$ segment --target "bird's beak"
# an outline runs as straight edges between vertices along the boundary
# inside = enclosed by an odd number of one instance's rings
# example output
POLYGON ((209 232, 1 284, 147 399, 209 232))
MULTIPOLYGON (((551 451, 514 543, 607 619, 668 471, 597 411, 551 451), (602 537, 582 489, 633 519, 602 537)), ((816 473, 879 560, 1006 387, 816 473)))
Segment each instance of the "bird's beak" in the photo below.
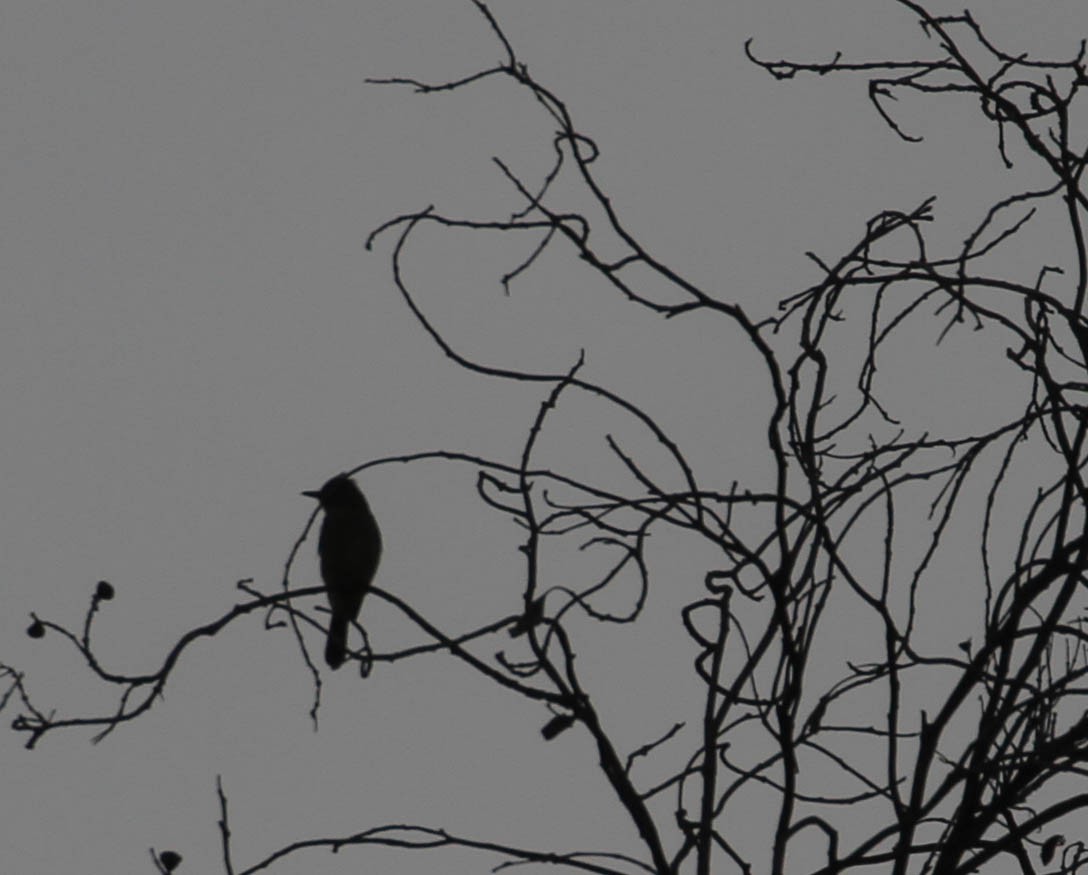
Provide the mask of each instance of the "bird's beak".
POLYGON ((320 495, 320 491, 304 491, 299 494, 309 497, 316 499, 319 499, 320 495))

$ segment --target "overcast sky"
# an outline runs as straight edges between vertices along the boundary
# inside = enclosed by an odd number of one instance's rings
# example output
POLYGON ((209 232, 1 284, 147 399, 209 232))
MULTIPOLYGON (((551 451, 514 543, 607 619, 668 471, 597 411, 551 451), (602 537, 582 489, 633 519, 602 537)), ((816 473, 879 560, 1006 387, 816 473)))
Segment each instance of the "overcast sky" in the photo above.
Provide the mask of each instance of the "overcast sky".
MULTIPOLYGON (((431 205, 476 219, 504 215, 517 203, 490 156, 533 178, 548 166, 551 120, 511 84, 494 82, 443 97, 363 84, 367 76, 451 79, 499 62, 503 52, 468 0, 185 0, 5 0, 0 34, 0 659, 23 668, 42 705, 100 711, 110 703, 56 636, 33 642, 24 634, 30 611, 76 626, 98 579, 110 579, 119 594, 97 620, 100 646, 119 670, 153 667, 180 633, 229 609, 239 577, 270 591, 312 507, 298 492, 374 457, 443 447, 514 459, 541 395, 455 370, 412 318, 389 280, 390 238, 364 252, 365 235, 389 216, 431 205)), ((591 847, 638 850, 582 736, 539 741, 547 711, 498 693, 460 667, 434 657, 379 670, 366 682, 344 670, 326 684, 319 734, 310 729, 310 682, 291 638, 252 619, 191 650, 154 711, 93 747, 86 732, 57 733, 28 753, 13 733, 0 734, 0 868, 19 873, 147 872, 149 845, 183 852, 186 872, 219 871, 215 774, 224 776, 242 866, 287 841, 406 821, 547 849, 591 847)), ((1015 190, 993 149, 994 135, 965 100, 906 101, 902 116, 925 143, 904 144, 875 115, 861 78, 774 80, 743 58, 746 37, 766 56, 808 59, 930 56, 919 26, 891 0, 598 0, 591 2, 496 0, 492 5, 521 58, 604 150, 598 169, 618 208, 659 258, 757 316, 816 278, 805 249, 835 258, 879 209, 908 209, 937 193, 939 226, 961 233, 995 192, 1015 190)), ((751 356, 729 324, 662 322, 623 302, 557 249, 504 298, 498 279, 528 244, 429 235, 413 254, 411 282, 458 348, 489 363, 562 371, 586 348, 589 373, 642 402, 726 488, 761 465, 756 442, 766 399, 751 356)), ((509 523, 478 507, 471 470, 434 463, 368 472, 362 479, 388 545, 377 583, 410 599, 451 631, 519 606, 517 535, 509 523)), ((1034 4, 1011 0, 970 4, 992 39, 1010 51, 1069 57, 1088 28, 1083 0, 1034 4)), ((668 728, 686 690, 654 687, 662 659, 650 636, 608 677, 619 721, 625 695, 656 703, 661 716, 620 735, 631 748, 668 728)), ((976 419, 1002 396, 986 360, 949 382, 937 352, 914 372, 929 404, 916 415, 976 419)), ((481 871, 481 859, 362 850, 349 856, 365 872, 481 871)), ((409 639, 385 605, 367 605, 363 617, 378 647, 409 639)), ((576 466, 585 420, 575 406, 552 451, 576 466)), ((284 871, 355 871, 345 860, 318 851, 284 871)), ((296 583, 317 582, 312 542, 305 545, 296 583)))

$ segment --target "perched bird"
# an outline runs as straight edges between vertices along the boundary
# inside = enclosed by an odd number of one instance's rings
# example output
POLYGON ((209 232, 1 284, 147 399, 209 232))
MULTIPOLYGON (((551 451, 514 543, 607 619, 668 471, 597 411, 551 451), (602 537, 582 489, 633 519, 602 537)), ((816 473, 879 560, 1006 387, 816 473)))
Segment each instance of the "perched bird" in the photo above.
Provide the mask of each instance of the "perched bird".
POLYGON ((363 598, 369 590, 379 562, 382 548, 381 535, 375 519, 363 494, 347 475, 341 473, 328 481, 317 491, 306 491, 301 494, 317 499, 325 513, 318 544, 321 573, 327 592, 332 616, 326 644, 325 659, 330 668, 336 670, 346 659, 348 625, 358 616, 363 598))

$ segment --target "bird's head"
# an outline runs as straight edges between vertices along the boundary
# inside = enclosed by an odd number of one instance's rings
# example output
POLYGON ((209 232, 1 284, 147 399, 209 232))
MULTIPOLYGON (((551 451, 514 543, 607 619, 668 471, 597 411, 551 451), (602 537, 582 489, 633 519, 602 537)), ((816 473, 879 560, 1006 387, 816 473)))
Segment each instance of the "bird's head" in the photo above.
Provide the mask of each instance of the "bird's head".
POLYGON ((328 480, 318 491, 305 491, 301 494, 318 500, 323 508, 339 508, 356 507, 366 502, 362 493, 353 481, 345 474, 340 474, 328 480))

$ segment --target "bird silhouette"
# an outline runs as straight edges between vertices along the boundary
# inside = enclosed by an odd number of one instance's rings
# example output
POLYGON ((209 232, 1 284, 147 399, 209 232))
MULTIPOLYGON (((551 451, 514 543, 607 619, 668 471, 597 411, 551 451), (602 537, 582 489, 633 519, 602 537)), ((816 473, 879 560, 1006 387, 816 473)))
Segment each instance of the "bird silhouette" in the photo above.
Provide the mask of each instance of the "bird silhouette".
POLYGON ((364 596, 370 589, 382 551, 381 535, 375 519, 363 494, 355 483, 344 473, 329 479, 318 491, 306 491, 301 494, 317 499, 325 513, 318 544, 321 572, 331 608, 331 620, 326 642, 325 661, 335 671, 346 659, 348 626, 358 616, 364 596))

